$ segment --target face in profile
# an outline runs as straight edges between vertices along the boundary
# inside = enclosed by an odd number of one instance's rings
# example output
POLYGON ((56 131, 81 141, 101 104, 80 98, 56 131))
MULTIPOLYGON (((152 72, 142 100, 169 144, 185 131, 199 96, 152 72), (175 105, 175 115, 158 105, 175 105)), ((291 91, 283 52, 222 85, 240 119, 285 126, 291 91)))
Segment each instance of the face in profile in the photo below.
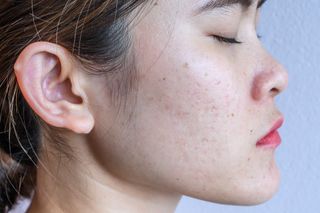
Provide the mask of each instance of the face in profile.
POLYGON ((258 204, 271 198, 278 188, 279 174, 275 160, 275 148, 279 143, 279 138, 274 129, 281 125, 283 117, 275 105, 275 97, 287 87, 287 74, 283 67, 263 48, 256 31, 261 3, 255 0, 250 5, 247 0, 237 4, 221 5, 205 1, 187 0, 163 0, 156 3, 140 17, 131 30, 135 67, 138 72, 138 88, 135 98, 135 104, 130 106, 132 113, 129 120, 126 114, 115 115, 116 109, 104 104, 108 96, 101 92, 103 87, 96 86, 92 92, 100 90, 99 95, 91 95, 90 101, 104 107, 94 111, 95 127, 90 134, 93 141, 90 145, 102 165, 115 175, 129 182, 150 187, 154 190, 171 192, 175 194, 182 194, 213 202, 239 204, 258 204))

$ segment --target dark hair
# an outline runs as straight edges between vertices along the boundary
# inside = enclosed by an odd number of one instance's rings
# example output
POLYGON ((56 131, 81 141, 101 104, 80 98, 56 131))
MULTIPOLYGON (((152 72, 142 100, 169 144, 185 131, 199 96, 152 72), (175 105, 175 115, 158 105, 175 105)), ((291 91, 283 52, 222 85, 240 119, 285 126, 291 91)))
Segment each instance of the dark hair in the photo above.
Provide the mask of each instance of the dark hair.
POLYGON ((111 92, 114 104, 120 109, 121 100, 126 100, 129 92, 133 91, 137 83, 133 54, 130 54, 131 41, 128 27, 130 23, 129 15, 147 0, 88 0, 84 1, 76 0, 69 1, 55 0, 33 0, 29 1, 21 0, 0 0, 0 125, 0 212, 6 212, 12 208, 20 196, 30 197, 36 183, 36 169, 38 162, 38 154, 41 147, 40 135, 44 135, 57 144, 61 144, 63 136, 58 134, 54 139, 49 137, 48 132, 58 130, 49 126, 38 117, 27 104, 19 89, 14 73, 13 65, 18 56, 25 47, 34 42, 39 41, 53 42, 62 46, 71 52, 80 62, 88 73, 93 75, 102 74, 107 74, 106 80, 111 81, 111 83, 106 84, 111 92))

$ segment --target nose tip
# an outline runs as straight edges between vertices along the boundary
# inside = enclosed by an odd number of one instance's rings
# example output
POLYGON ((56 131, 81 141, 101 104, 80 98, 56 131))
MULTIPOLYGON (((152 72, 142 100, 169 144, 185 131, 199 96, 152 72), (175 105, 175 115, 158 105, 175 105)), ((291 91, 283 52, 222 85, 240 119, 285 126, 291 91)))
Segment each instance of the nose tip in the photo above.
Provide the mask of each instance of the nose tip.
POLYGON ((267 68, 266 68, 255 76, 254 81, 252 88, 252 95, 253 99, 257 101, 261 100, 265 98, 272 97, 272 98, 276 96, 282 92, 287 88, 288 84, 288 74, 286 70, 282 65, 277 62, 272 65, 271 67, 267 68))
POLYGON ((277 68, 274 68, 273 73, 274 71, 274 78, 273 82, 270 83, 270 87, 269 92, 272 97, 274 97, 276 96, 285 90, 288 86, 288 74, 286 70, 282 65, 278 63, 277 68))

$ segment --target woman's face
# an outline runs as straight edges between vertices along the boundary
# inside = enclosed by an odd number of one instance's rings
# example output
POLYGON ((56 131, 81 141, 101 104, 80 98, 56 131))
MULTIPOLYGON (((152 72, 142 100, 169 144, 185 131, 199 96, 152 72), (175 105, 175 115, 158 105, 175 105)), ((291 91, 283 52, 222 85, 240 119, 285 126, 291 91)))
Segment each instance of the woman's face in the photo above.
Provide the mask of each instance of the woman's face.
MULTIPOLYGON (((214 202, 241 204, 257 204, 270 199, 277 189, 279 181, 279 173, 275 163, 274 154, 275 148, 256 147, 257 141, 266 135, 281 115, 275 106, 274 97, 287 86, 287 74, 283 67, 268 54, 257 37, 256 30, 258 16, 257 1, 253 0, 250 7, 238 4, 208 9, 202 12, 198 10, 208 1, 204 0, 158 0, 138 21, 132 31, 133 43, 139 86, 134 109, 131 119, 127 124, 124 115, 115 121, 113 115, 116 110, 105 104, 105 109, 97 111, 95 117, 96 125, 93 132, 95 136, 94 148, 105 166, 116 175, 134 183, 147 185, 153 188, 182 194, 214 202), (232 39, 220 40, 213 36, 227 37, 232 39)), ((102 106, 105 100, 99 100, 102 106)))

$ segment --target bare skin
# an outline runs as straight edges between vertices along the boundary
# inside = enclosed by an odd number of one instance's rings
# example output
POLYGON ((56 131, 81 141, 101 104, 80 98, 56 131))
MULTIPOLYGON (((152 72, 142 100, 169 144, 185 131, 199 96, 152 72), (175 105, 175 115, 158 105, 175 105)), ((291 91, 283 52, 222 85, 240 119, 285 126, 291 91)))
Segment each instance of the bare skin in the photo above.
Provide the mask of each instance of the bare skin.
POLYGON ((128 122, 128 113, 117 114, 105 85, 105 79, 86 75, 82 68, 72 55, 59 45, 45 42, 32 43, 21 53, 15 65, 15 71, 21 91, 31 107, 45 121, 52 126, 64 128, 73 158, 68 158, 56 151, 52 145, 44 140, 45 148, 40 157, 41 161, 38 170, 38 183, 29 213, 40 212, 160 212, 174 212, 182 194, 211 202, 244 205, 255 205, 269 200, 277 190, 280 176, 274 158, 274 149, 261 149, 256 146, 257 140, 266 134, 272 126, 281 116, 275 105, 274 98, 287 87, 288 77, 284 68, 265 51, 256 35, 256 26, 258 17, 257 0, 248 8, 243 8, 238 4, 223 8, 219 8, 196 15, 194 11, 204 2, 193 0, 160 0, 132 29, 133 45, 139 82, 135 105, 131 108, 132 116, 128 122), (242 43, 230 43, 217 39, 216 35, 222 37, 232 38, 242 43))

